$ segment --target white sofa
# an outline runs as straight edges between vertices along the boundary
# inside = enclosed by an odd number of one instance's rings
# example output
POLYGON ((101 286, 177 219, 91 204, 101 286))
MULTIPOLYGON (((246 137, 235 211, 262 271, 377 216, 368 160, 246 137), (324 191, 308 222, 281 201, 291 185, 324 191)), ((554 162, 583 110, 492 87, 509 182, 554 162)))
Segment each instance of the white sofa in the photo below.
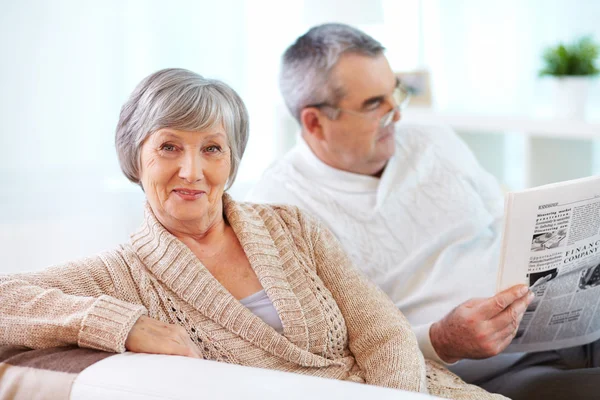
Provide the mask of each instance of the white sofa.
POLYGON ((370 399, 419 400, 434 399, 434 397, 422 394, 334 380, 235 365, 183 357, 132 353, 124 353, 107 358, 94 364, 83 371, 74 382, 71 394, 71 400, 147 400, 220 399, 243 400, 308 400, 321 399, 366 400, 370 399))

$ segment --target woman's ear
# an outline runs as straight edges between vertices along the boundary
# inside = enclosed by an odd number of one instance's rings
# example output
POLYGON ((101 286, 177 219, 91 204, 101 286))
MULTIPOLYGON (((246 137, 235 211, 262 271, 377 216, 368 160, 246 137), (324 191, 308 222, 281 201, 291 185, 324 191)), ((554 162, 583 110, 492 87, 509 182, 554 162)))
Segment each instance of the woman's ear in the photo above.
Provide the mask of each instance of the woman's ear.
POLYGON ((306 107, 301 111, 300 118, 302 128, 305 133, 314 137, 317 139, 322 140, 324 136, 323 135, 323 127, 322 123, 326 116, 322 113, 320 109, 315 107, 306 107))

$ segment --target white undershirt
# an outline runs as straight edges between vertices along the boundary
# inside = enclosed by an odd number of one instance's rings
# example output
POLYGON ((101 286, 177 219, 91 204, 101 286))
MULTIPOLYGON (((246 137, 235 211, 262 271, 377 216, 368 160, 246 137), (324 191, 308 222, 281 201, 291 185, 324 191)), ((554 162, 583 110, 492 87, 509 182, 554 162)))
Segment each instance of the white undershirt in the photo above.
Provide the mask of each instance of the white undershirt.
POLYGON ((244 298, 239 301, 254 314, 260 318, 266 323, 275 329, 280 335, 283 331, 283 328, 281 320, 271 301, 264 290, 258 292, 244 298))

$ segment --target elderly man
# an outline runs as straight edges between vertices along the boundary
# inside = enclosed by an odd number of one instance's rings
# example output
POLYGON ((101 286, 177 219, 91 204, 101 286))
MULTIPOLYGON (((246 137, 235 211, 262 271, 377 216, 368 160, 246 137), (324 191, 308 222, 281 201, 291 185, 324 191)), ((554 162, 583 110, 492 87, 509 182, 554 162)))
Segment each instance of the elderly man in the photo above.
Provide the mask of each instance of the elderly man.
POLYGON ((426 357, 447 363, 465 379, 493 391, 524 398, 540 391, 531 384, 549 376, 546 369, 538 370, 536 365, 548 362, 562 365, 564 360, 556 351, 539 354, 500 354, 510 343, 526 308, 534 297, 527 287, 519 285, 494 295, 500 243, 503 197, 497 181, 483 170, 465 144, 450 129, 395 125, 400 118, 399 110, 408 100, 408 95, 388 64, 381 44, 361 31, 342 24, 325 24, 311 29, 287 49, 282 60, 280 88, 288 108, 301 126, 301 136, 295 148, 267 170, 248 196, 249 201, 294 204, 311 212, 327 224, 359 267, 390 296, 411 322, 421 349, 426 357), (527 371, 513 376, 521 367, 527 371))

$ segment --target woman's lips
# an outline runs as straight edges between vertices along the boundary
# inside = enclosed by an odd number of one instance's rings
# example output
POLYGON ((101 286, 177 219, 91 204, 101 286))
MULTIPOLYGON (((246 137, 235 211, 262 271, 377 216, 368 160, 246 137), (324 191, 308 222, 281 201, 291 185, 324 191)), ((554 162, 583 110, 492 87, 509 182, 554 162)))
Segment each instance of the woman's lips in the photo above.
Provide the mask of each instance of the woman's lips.
POLYGON ((188 201, 192 201, 197 199, 201 197, 202 195, 206 193, 206 192, 199 190, 195 190, 179 188, 172 191, 184 200, 188 201))

